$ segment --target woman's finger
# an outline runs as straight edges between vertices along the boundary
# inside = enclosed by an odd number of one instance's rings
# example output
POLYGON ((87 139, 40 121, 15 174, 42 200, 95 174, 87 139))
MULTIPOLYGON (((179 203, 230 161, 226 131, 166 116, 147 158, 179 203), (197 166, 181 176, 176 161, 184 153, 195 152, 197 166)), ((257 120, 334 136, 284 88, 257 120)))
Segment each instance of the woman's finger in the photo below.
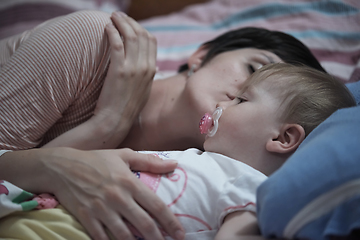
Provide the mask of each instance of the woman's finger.
MULTIPOLYGON (((116 212, 112 211, 108 206, 103 205, 103 201, 98 203, 94 210, 99 217, 102 223, 115 239, 122 240, 127 239, 131 240, 135 240, 134 233, 131 232, 129 228, 124 222, 121 215, 120 215, 116 212)), ((129 198, 125 201, 132 202, 135 200, 129 198)), ((119 204, 114 202, 115 206, 119 204)), ((115 190, 113 194, 116 194, 115 190)))
MULTIPOLYGON (((132 198, 137 202, 136 206, 130 204, 131 208, 119 210, 124 217, 130 222, 134 224, 142 220, 142 224, 137 224, 138 230, 143 234, 152 235, 156 236, 157 232, 150 232, 146 229, 152 229, 153 219, 147 214, 149 213, 158 221, 163 229, 171 236, 175 239, 183 239, 184 233, 182 226, 178 220, 166 205, 162 202, 160 198, 145 185, 139 181, 134 183, 136 184, 131 186, 132 192, 132 198), (138 208, 138 204, 148 212, 140 211, 138 208), (135 212, 136 210, 136 214, 132 214, 135 212)), ((141 168, 142 171, 159 172, 165 173, 166 172, 173 171, 177 165, 177 162, 168 160, 164 161, 158 157, 148 154, 141 154, 128 149, 122 149, 120 153, 122 159, 128 164, 131 169, 137 169, 141 168)))
MULTIPOLYGON (((91 207, 95 215, 99 216, 104 225, 109 229, 116 239, 124 240, 125 239, 133 239, 133 233, 129 231, 127 227, 122 223, 121 217, 125 219, 136 229, 146 239, 163 240, 162 234, 155 222, 144 209, 139 204, 133 196, 137 194, 138 191, 146 191, 145 197, 150 193, 150 200, 155 195, 149 188, 138 179, 136 177, 130 170, 123 172, 121 176, 116 180, 116 184, 110 184, 104 187, 102 197, 98 199, 95 198, 92 202, 91 207)), ((165 207, 167 206, 159 200, 165 207)), ((113 179, 117 179, 114 175, 113 179)))
POLYGON ((152 78, 154 76, 156 68, 156 57, 157 43, 156 38, 152 35, 144 28, 140 24, 130 17, 126 17, 129 24, 131 26, 138 38, 138 49, 139 47, 138 56, 138 63, 140 74, 148 78, 152 78))
POLYGON ((95 217, 90 214, 90 211, 84 207, 80 207, 77 217, 82 226, 84 227, 92 238, 93 239, 105 240, 109 240, 108 236, 106 234, 102 225, 95 217))
POLYGON ((145 208, 140 207, 137 202, 132 201, 127 207, 126 209, 123 208, 118 210, 121 211, 121 215, 128 221, 130 225, 129 228, 130 228, 134 229, 134 233, 137 237, 141 237, 145 239, 151 239, 162 240, 164 239, 162 234, 154 219, 150 217, 150 215, 143 209, 145 208))
MULTIPOLYGON (((119 213, 131 224, 135 227, 140 234, 146 239, 163 239, 161 232, 154 219, 150 216, 148 212, 152 212, 154 207, 153 203, 153 199, 157 199, 159 204, 156 204, 157 210, 162 210, 167 209, 167 206, 145 185, 137 179, 134 179, 138 181, 133 182, 131 187, 132 191, 132 195, 130 200, 124 202, 119 199, 117 202, 122 202, 119 206, 121 205, 121 208, 118 208, 119 213), (149 206, 139 204, 138 200, 133 197, 141 194, 139 193, 142 192, 142 197, 146 197, 149 202, 149 206)), ((171 217, 173 217, 176 222, 176 217, 171 216, 163 221, 172 221, 171 217)), ((119 198, 123 198, 120 195, 119 198)), ((171 231, 169 234, 172 235, 171 231)))
POLYGON ((169 173, 173 171, 174 171, 177 166, 177 161, 175 160, 164 160, 162 159, 158 156, 151 154, 138 153, 130 149, 121 149, 117 150, 112 150, 117 152, 118 156, 128 165, 131 170, 142 171, 154 173, 169 173))
POLYGON ((124 48, 123 40, 122 40, 121 36, 114 25, 111 23, 109 23, 106 27, 106 31, 108 36, 109 42, 112 49, 111 54, 111 58, 112 62, 116 62, 118 65, 122 65, 123 64, 125 55, 124 48))
POLYGON ((149 76, 146 77, 153 78, 156 72, 157 51, 157 41, 155 37, 149 33, 148 51, 148 65, 150 69, 154 69, 154 72, 148 72, 149 76))
POLYGON ((148 57, 148 53, 147 55, 148 49, 149 38, 150 34, 147 31, 147 30, 143 28, 140 24, 130 17, 126 16, 124 16, 124 17, 129 25, 132 29, 137 37, 139 51, 138 52, 139 56, 138 60, 147 59, 148 57))
POLYGON ((155 194, 153 195, 150 194, 151 190, 147 189, 148 190, 136 191, 133 196, 136 201, 140 205, 157 220, 160 225, 172 238, 182 240, 180 239, 184 239, 184 232, 181 225, 176 217, 174 217, 169 207, 164 204, 155 194))
POLYGON ((129 22, 129 17, 127 17, 124 13, 120 12, 116 12, 112 13, 111 18, 118 30, 122 36, 124 41, 126 64, 125 68, 129 68, 133 67, 133 63, 137 63, 138 59, 139 45, 139 40, 137 34, 134 30, 132 26, 129 22))

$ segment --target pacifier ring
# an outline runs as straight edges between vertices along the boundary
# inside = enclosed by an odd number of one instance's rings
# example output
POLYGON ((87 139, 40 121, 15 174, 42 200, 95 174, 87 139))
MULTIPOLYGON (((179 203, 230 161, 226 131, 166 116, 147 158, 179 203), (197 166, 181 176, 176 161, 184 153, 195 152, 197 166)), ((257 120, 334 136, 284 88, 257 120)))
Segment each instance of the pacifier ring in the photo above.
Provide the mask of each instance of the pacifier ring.
POLYGON ((206 113, 202 118, 199 123, 199 127, 201 135, 202 134, 208 134, 206 135, 210 137, 214 136, 218 129, 218 121, 222 114, 223 109, 221 107, 217 107, 217 108, 212 115, 212 117, 210 114, 206 113))

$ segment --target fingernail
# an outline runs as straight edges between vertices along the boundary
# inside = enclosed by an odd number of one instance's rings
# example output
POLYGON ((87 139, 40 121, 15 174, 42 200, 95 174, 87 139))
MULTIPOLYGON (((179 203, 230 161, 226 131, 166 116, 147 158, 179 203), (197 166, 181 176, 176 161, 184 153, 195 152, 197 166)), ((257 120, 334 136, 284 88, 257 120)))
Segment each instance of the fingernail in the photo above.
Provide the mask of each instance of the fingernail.
POLYGON ((178 161, 176 160, 167 160, 167 162, 174 163, 174 164, 178 164, 178 161))
POLYGON ((108 23, 107 26, 108 27, 114 27, 116 26, 112 23, 108 23))
POLYGON ((112 15, 110 16, 115 17, 123 17, 117 12, 112 12, 112 15))
POLYGON ((183 231, 181 230, 177 230, 175 233, 175 239, 178 240, 183 240, 185 235, 183 231))
POLYGON ((115 12, 116 15, 120 17, 123 17, 128 16, 123 12, 115 12))

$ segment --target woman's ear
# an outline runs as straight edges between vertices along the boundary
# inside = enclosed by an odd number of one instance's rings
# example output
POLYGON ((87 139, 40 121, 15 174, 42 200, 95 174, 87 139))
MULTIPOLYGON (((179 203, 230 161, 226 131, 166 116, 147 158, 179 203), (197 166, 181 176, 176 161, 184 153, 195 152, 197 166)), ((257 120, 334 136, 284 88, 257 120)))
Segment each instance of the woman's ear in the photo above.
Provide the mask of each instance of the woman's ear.
POLYGON ((267 142, 266 147, 267 151, 275 153, 289 153, 294 152, 305 138, 305 131, 303 127, 298 124, 284 124, 280 130, 280 131, 276 139, 272 139, 267 142))
POLYGON ((204 46, 200 46, 189 58, 187 62, 189 69, 193 66, 196 66, 196 68, 192 70, 196 70, 201 66, 204 59, 208 51, 204 46))

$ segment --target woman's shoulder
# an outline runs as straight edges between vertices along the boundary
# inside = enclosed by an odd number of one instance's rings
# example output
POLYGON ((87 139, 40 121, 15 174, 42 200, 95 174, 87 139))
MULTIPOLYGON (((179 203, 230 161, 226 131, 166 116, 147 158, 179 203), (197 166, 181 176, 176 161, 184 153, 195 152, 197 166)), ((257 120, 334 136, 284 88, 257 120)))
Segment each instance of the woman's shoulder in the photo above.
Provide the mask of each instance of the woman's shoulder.
POLYGON ((95 10, 81 10, 83 11, 79 11, 62 16, 62 17, 65 23, 66 22, 70 20, 70 23, 73 22, 77 23, 90 24, 109 23, 111 21, 110 18, 110 14, 106 12, 95 10))
POLYGON ((47 28, 53 29, 53 28, 57 29, 62 28, 65 34, 68 32, 70 33, 75 31, 76 32, 82 32, 85 34, 100 30, 102 32, 104 32, 104 28, 106 24, 111 23, 110 14, 105 12, 93 10, 82 10, 84 11, 79 11, 51 19, 41 24, 34 29, 49 29, 47 28))
POLYGON ((83 53, 90 54, 90 58, 97 58, 102 59, 103 55, 103 52, 107 52, 108 46, 105 30, 106 25, 111 22, 110 15, 109 13, 92 10, 86 10, 82 11, 79 11, 58 17, 47 21, 39 25, 28 34, 28 40, 37 43, 41 42, 46 44, 46 48, 51 49, 52 54, 71 54, 76 53, 78 54, 83 53), (102 56, 97 56, 99 54, 102 56))

